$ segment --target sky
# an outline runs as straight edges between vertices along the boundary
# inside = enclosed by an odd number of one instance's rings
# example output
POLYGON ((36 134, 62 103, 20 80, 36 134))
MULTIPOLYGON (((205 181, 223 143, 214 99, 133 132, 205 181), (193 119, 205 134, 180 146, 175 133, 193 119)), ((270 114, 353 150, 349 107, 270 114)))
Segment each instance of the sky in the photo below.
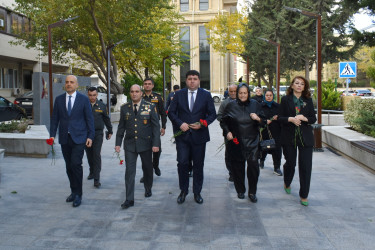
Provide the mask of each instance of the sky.
MULTIPOLYGON (((367 12, 363 11, 359 13, 354 15, 353 19, 354 25, 356 29, 361 30, 370 26, 373 24, 374 24, 371 29, 367 30, 368 31, 375 31, 375 16, 371 16, 365 13, 367 12)), ((244 3, 250 1, 248 0, 238 0, 238 9, 241 9, 241 6, 244 6, 244 3)))

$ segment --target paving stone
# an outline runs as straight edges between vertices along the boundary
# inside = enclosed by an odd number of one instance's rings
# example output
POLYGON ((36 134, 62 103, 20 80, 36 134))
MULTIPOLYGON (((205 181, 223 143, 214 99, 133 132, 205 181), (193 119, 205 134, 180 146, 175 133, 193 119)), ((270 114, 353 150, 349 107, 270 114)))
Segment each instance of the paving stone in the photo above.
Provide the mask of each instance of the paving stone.
MULTIPOLYGON (((40 159, 13 157, 5 157, 1 164, 0 209, 0 249, 133 249, 273 249, 373 249, 375 242, 373 235, 375 231, 375 197, 372 192, 375 188, 375 175, 343 157, 330 152, 314 153, 311 187, 309 196, 310 206, 304 207, 299 204, 299 188, 298 167, 291 186, 293 191, 289 196, 283 189, 283 178, 274 175, 272 170, 272 157, 267 156, 265 169, 261 169, 258 187, 258 204, 251 203, 247 198, 243 200, 238 199, 233 183, 228 181, 228 174, 224 164, 224 151, 216 155, 216 149, 223 141, 221 130, 217 121, 210 125, 211 141, 207 145, 204 182, 202 192, 204 203, 200 205, 194 201, 192 190, 192 178, 186 202, 180 205, 176 202, 179 192, 175 145, 169 141, 172 135, 170 122, 168 121, 166 134, 162 139, 163 152, 160 159, 161 177, 154 176, 153 197, 144 198, 144 185, 138 182, 142 174, 140 158, 137 163, 137 171, 135 189, 135 206, 124 210, 119 207, 125 198, 124 176, 125 168, 119 165, 113 154, 114 140, 104 141, 102 152, 103 166, 101 176, 102 187, 98 189, 93 187, 93 182, 86 179, 88 172, 87 158, 83 159, 84 176, 82 205, 76 209, 64 201, 70 192, 60 145, 55 146, 57 157, 56 165, 51 165, 51 158, 40 159)), ((113 131, 117 130, 116 123, 113 131)))

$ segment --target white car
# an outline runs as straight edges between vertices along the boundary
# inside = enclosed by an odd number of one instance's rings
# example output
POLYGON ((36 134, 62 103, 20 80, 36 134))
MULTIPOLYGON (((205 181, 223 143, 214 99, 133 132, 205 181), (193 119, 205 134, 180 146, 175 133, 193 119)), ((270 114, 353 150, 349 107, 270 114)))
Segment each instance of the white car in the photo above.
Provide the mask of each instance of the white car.
POLYGON ((286 95, 286 91, 288 88, 288 86, 280 86, 279 95, 282 96, 286 95))
POLYGON ((224 98, 225 100, 224 95, 215 93, 213 93, 208 90, 204 88, 202 88, 208 92, 210 92, 212 97, 215 103, 218 103, 224 100, 224 98))
MULTIPOLYGON (((107 89, 102 86, 98 85, 92 87, 96 87, 98 92, 98 96, 97 99, 102 102, 106 105, 107 103, 107 89)), ((111 105, 115 105, 117 103, 116 96, 112 94, 111 95, 111 105)))

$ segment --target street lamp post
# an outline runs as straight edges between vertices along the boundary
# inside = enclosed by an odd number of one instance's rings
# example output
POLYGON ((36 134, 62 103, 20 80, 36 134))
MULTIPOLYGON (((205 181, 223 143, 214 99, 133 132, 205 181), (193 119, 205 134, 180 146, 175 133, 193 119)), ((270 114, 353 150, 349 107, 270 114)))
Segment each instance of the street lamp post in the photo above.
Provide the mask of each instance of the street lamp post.
POLYGON ((250 75, 249 68, 249 56, 248 56, 244 54, 234 52, 234 54, 236 54, 242 57, 242 58, 246 58, 246 72, 247 76, 246 81, 249 86, 249 73, 250 75))
POLYGON ((167 56, 163 58, 163 98, 165 103, 166 97, 165 99, 166 91, 166 67, 165 63, 167 59, 171 58, 172 56, 176 54, 177 53, 173 53, 173 54, 167 56))
POLYGON ((111 67, 110 59, 111 53, 113 48, 114 48, 121 43, 125 41, 126 40, 122 40, 114 44, 108 46, 107 49, 107 110, 109 117, 111 117, 111 113, 110 109, 111 105, 110 100, 110 86, 111 82, 110 73, 110 65, 111 67))
POLYGON ((53 88, 52 83, 53 79, 52 78, 52 32, 51 34, 52 28, 53 28, 61 26, 66 23, 75 19, 79 17, 80 16, 76 16, 74 17, 65 19, 52 24, 49 24, 48 27, 48 53, 49 73, 49 92, 50 112, 50 118, 52 117, 53 107, 53 88))
POLYGON ((321 105, 322 101, 322 97, 321 74, 322 69, 321 52, 321 15, 306 11, 295 8, 284 6, 284 8, 290 11, 296 12, 316 20, 316 56, 317 78, 317 112, 318 122, 317 127, 319 127, 318 129, 314 129, 315 141, 315 150, 318 151, 323 151, 322 148, 322 138, 321 131, 320 127, 322 123, 322 109, 321 105))
POLYGON ((276 46, 277 50, 276 59, 276 83, 277 99, 278 104, 280 101, 279 90, 280 92, 280 43, 274 42, 274 41, 259 37, 257 38, 271 44, 275 46, 276 46))

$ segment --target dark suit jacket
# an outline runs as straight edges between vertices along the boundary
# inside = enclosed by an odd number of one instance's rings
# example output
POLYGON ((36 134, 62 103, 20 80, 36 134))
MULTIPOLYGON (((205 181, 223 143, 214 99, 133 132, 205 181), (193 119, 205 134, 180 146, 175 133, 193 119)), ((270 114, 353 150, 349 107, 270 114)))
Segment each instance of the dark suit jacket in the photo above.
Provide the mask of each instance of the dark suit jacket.
POLYGON ((51 121, 50 124, 50 137, 56 137, 57 128, 59 128, 59 144, 68 144, 68 130, 70 134, 73 141, 77 144, 81 144, 86 143, 87 138, 94 139, 95 132, 94 127, 94 122, 93 118, 92 109, 89 99, 84 95, 77 92, 76 98, 70 116, 68 115, 66 105, 66 93, 63 94, 56 97, 51 121))
POLYGON ((131 101, 121 106, 119 126, 116 135, 116 146, 121 146, 125 133, 124 145, 124 149, 129 151, 138 153, 150 150, 154 147, 160 147, 160 127, 158 115, 155 105, 142 99, 136 116, 134 113, 133 102, 131 101))
MULTIPOLYGON (((293 94, 282 97, 281 102, 279 109, 278 120, 282 124, 281 135, 281 145, 290 146, 295 144, 294 140, 295 136, 295 130, 296 126, 292 123, 288 122, 288 118, 296 116, 296 112, 294 103, 293 98, 293 94)), ((301 97, 304 103, 305 104, 301 107, 300 114, 304 115, 308 120, 308 122, 302 122, 300 126, 300 130, 302 134, 304 146, 312 147, 314 144, 313 129, 311 125, 316 122, 316 117, 314 108, 313 103, 311 98, 306 99, 306 98, 301 97)))
MULTIPOLYGON (((185 88, 176 92, 169 108, 168 115, 175 129, 179 128, 184 122, 190 124, 201 121, 200 119, 206 120, 208 125, 214 121, 216 117, 216 113, 214 103, 210 93, 204 89, 198 88, 197 95, 195 99, 194 105, 192 113, 189 108, 188 95, 188 90, 189 89, 185 88)), ((188 135, 191 134, 194 144, 202 144, 208 142, 210 139, 208 127, 201 126, 203 127, 198 130, 191 129, 180 136, 176 137, 176 140, 186 140, 188 135)))

